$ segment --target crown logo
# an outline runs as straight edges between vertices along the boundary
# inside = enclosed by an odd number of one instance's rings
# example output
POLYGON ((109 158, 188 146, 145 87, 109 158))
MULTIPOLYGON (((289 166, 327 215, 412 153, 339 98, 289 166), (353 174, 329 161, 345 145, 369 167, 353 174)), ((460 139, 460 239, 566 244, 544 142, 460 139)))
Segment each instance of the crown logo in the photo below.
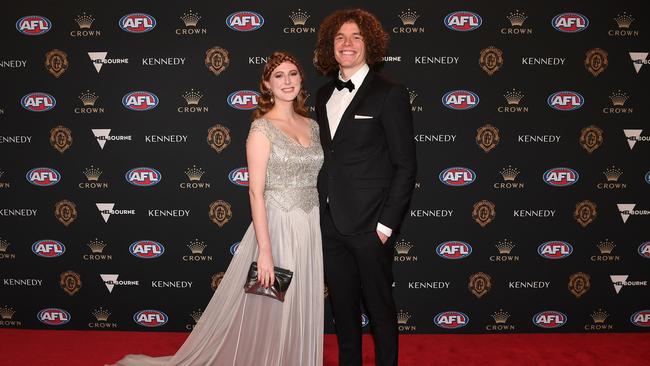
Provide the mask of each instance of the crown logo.
POLYGON ((503 239, 505 240, 498 242, 495 246, 499 252, 499 254, 505 255, 510 254, 511 251, 516 245, 507 239, 503 239))
POLYGON ((201 16, 197 13, 192 12, 192 10, 190 10, 182 16, 179 18, 182 20, 186 27, 196 27, 198 23, 201 18, 201 16))
POLYGON ((412 12, 410 8, 405 11, 401 11, 403 12, 398 16, 401 20, 404 26, 410 26, 414 25, 416 21, 420 16, 417 12, 413 11, 412 12))
POLYGON ((101 307, 99 308, 94 310, 92 313, 95 317, 97 321, 107 321, 109 317, 112 314, 107 310, 106 310, 101 307))
POLYGON ((513 168, 509 165, 507 168, 503 168, 500 173, 506 182, 511 181, 509 182, 514 181, 520 172, 517 168, 513 168))
POLYGON ((614 106, 623 106, 629 97, 626 95, 628 94, 619 90, 617 92, 613 92, 609 97, 611 101, 614 106))
POLYGON ((203 313, 201 309, 197 309, 199 310, 196 310, 191 313, 191 317, 194 319, 195 323, 198 323, 203 313))
POLYGON ((189 91, 182 95, 183 97, 186 101, 188 105, 198 105, 199 101, 203 96, 202 92, 194 91, 194 89, 191 89, 191 91, 189 91))
POLYGON ((92 253, 102 253, 107 244, 106 244, 100 240, 96 239, 94 239, 87 244, 87 246, 91 249, 92 253))
POLYGON ((0 317, 4 320, 11 320, 15 312, 13 308, 7 306, 4 306, 0 307, 0 317))
POLYGON ((84 106, 94 106, 95 102, 99 98, 94 92, 90 92, 88 89, 87 91, 79 95, 79 97, 78 97, 82 102, 84 106))
POLYGON ((417 98, 418 94, 414 91, 410 89, 408 89, 410 104, 412 105, 415 99, 417 98))
POLYGON ((203 243, 205 242, 200 241, 197 239, 193 240, 195 241, 190 242, 190 244, 186 246, 191 250, 192 254, 202 254, 204 249, 208 246, 203 243))
POLYGON ((613 165, 612 167, 607 169, 602 173, 605 175, 608 182, 617 182, 619 178, 623 173, 624 172, 620 169, 616 168, 613 165))
POLYGON ((511 315, 507 312, 500 309, 499 311, 495 312, 492 316, 496 324, 505 324, 510 316, 511 315))
POLYGON ((7 249, 11 244, 4 239, 0 238, 0 252, 5 253, 7 249))
POLYGON ((88 181, 98 181, 100 176, 103 172, 102 170, 91 165, 91 167, 90 168, 86 168, 83 173, 86 177, 88 181))
POLYGON ((91 16, 93 15, 88 15, 84 12, 82 15, 78 15, 76 19, 75 20, 79 26, 80 29, 89 29, 94 21, 95 19, 91 16))
POLYGON ((401 309, 397 315, 397 320, 398 324, 402 324, 402 325, 406 324, 411 317, 411 315, 407 312, 405 312, 402 310, 401 309))
POLYGON ((604 241, 600 242, 597 246, 601 254, 611 254, 616 245, 608 239, 604 241))
POLYGON ((507 17, 511 24, 511 26, 518 26, 516 27, 522 26, 527 17, 524 12, 519 12, 519 10, 515 10, 515 12, 511 12, 507 17))
POLYGON ((411 244, 403 239, 402 239, 395 244, 395 249, 397 253, 403 255, 407 255, 414 245, 411 244))
POLYGON ((620 14, 615 18, 614 19, 620 29, 625 29, 629 28, 631 24, 635 19, 630 15, 624 12, 623 14, 620 14))
POLYGON ((508 91, 503 95, 509 105, 518 105, 521 100, 522 98, 523 100, 524 95, 523 93, 513 88, 512 91, 508 91))
POLYGON ((289 16, 295 26, 299 25, 304 26, 306 23, 309 17, 308 13, 300 9, 296 10, 298 11, 292 12, 289 16))
POLYGON ((591 315, 592 318, 595 324, 603 324, 609 315, 607 312, 602 309, 598 309, 598 310, 593 312, 591 315))
POLYGON ((200 181, 200 180, 202 176, 205 172, 204 170, 193 165, 193 167, 186 170, 185 173, 190 181, 200 181))

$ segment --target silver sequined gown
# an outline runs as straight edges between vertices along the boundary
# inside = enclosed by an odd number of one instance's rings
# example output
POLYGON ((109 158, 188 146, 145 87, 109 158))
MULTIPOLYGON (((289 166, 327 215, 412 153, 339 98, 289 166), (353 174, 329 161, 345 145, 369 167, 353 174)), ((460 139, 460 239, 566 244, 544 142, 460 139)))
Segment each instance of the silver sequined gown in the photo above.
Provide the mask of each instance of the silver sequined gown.
POLYGON ((114 366, 223 366, 230 365, 253 366, 320 366, 323 362, 323 270, 318 198, 316 187, 317 176, 323 160, 317 123, 311 119, 311 146, 305 147, 287 136, 268 121, 260 119, 253 121, 250 131, 260 131, 271 141, 271 151, 266 176, 265 199, 274 265, 292 270, 294 276, 283 303, 263 296, 244 294, 243 287, 251 261, 257 260, 258 248, 253 225, 249 226, 220 284, 196 326, 180 349, 173 356, 155 357, 140 355, 128 355, 114 366))

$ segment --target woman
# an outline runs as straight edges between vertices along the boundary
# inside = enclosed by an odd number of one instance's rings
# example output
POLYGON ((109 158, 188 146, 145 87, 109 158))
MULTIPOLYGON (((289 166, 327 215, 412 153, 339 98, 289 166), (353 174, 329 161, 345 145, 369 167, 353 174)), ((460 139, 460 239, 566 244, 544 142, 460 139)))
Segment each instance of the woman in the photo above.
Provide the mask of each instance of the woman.
POLYGON ((130 355, 119 361, 116 366, 190 365, 211 366, 239 365, 320 366, 323 361, 323 273, 321 239, 316 181, 323 159, 317 123, 309 118, 304 104, 306 95, 302 87, 303 72, 295 58, 286 52, 275 52, 269 57, 262 74, 260 86, 262 92, 246 144, 249 176, 249 193, 253 221, 246 232, 219 286, 198 323, 183 345, 174 356, 152 358, 144 355, 130 355), (293 277, 283 302, 264 296, 245 294, 243 287, 252 261, 258 262, 258 281, 268 288, 274 281, 274 266, 293 271, 293 277))

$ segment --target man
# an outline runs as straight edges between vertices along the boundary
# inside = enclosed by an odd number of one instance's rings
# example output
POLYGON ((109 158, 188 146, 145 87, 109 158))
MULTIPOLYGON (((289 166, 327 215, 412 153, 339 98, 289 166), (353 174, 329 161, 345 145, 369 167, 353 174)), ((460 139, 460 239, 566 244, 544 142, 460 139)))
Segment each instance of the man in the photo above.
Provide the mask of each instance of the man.
POLYGON ((317 92, 316 111, 325 158, 318 182, 321 211, 325 274, 330 294, 339 346, 339 364, 360 366, 362 361, 361 342, 361 296, 368 312, 375 340, 376 365, 397 365, 398 353, 398 335, 396 309, 392 293, 392 270, 394 234, 401 224, 413 191, 416 171, 416 162, 411 111, 408 93, 404 87, 388 81, 371 70, 370 66, 381 60, 387 51, 388 35, 375 16, 362 9, 337 11, 326 18, 320 26, 314 64, 325 74, 333 73, 337 76, 317 92))

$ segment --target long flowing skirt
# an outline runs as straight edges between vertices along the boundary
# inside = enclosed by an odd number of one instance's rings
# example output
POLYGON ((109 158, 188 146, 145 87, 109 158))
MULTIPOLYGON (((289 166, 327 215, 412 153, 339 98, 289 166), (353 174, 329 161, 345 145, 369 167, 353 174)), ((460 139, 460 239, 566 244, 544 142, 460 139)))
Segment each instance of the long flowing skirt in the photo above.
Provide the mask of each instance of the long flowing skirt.
POLYGON ((194 329, 174 356, 152 357, 142 355, 128 355, 113 366, 224 366, 228 365, 249 366, 320 366, 323 362, 323 312, 324 292, 321 237, 318 206, 306 213, 298 207, 286 212, 267 203, 267 215, 274 265, 294 271, 293 278, 283 303, 265 296, 245 294, 243 288, 251 262, 257 260, 258 248, 253 225, 249 226, 219 286, 194 329))

